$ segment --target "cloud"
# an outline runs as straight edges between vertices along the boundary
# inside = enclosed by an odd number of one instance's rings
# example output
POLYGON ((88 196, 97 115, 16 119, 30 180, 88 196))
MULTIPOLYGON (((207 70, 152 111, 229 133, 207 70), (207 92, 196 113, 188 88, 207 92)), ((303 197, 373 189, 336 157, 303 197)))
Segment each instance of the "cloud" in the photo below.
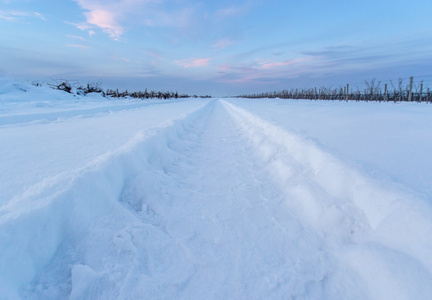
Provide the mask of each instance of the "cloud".
POLYGON ((112 38, 117 40, 125 33, 126 29, 132 26, 163 27, 182 28, 191 26, 196 18, 196 11, 193 4, 185 7, 184 2, 175 1, 174 3, 160 0, 109 0, 105 1, 97 0, 74 0, 81 8, 85 10, 84 15, 86 19, 85 25, 89 28, 100 28, 112 38))
POLYGON ((44 21, 48 21, 47 20, 44 16, 37 12, 32 13, 39 18, 44 21))
POLYGON ((223 82, 238 83, 254 83, 270 82, 280 80, 281 82, 298 78, 303 78, 337 76, 354 72, 382 69, 393 65, 397 62, 405 61, 409 63, 409 58, 412 57, 414 52, 418 60, 425 60, 431 57, 430 53, 419 53, 411 50, 411 52, 400 46, 398 42, 389 43, 388 41, 375 44, 359 43, 351 45, 339 45, 316 48, 305 49, 295 53, 285 50, 285 45, 277 45, 277 47, 263 47, 240 53, 228 57, 225 63, 218 68, 218 79, 223 82), (292 57, 287 59, 288 54, 292 57), (279 56, 274 56, 276 52, 279 56))
POLYGON ((94 10, 85 13, 86 18, 88 23, 100 27, 104 32, 108 33, 111 38, 117 39, 123 34, 124 30, 122 26, 120 26, 116 20, 117 18, 116 13, 109 11, 105 10, 101 10, 94 10))
POLYGON ((0 19, 3 19, 7 21, 15 21, 23 17, 28 16, 28 14, 24 12, 12 11, 8 11, 8 12, 0 10, 0 19))
POLYGON ((65 36, 73 39, 77 39, 82 41, 86 41, 86 39, 82 38, 84 37, 71 35, 67 35, 65 36))
POLYGON ((73 26, 83 31, 87 31, 90 36, 94 35, 95 33, 94 29, 93 31, 94 26, 87 23, 77 23, 69 22, 65 21, 65 23, 73 26))
POLYGON ((347 45, 335 46, 303 51, 301 53, 310 57, 315 63, 317 71, 322 70, 337 72, 351 70, 371 70, 386 67, 390 65, 399 64, 409 61, 413 57, 420 59, 430 59, 430 52, 428 51, 423 55, 414 48, 403 49, 402 45, 404 41, 384 41, 377 43, 359 43, 352 45, 347 45))
POLYGON ((219 50, 224 49, 236 43, 237 42, 228 38, 223 38, 225 39, 222 39, 212 45, 215 48, 219 50))
POLYGON ((276 84, 288 78, 295 78, 302 75, 308 74, 311 68, 312 59, 309 57, 300 57, 290 60, 279 61, 256 59, 246 62, 226 63, 218 67, 218 81, 220 82, 240 84, 258 84, 262 85, 269 84, 276 84))
POLYGON ((66 45, 69 47, 78 48, 84 49, 88 49, 92 48, 91 46, 79 44, 70 44, 66 45))
POLYGON ((69 23, 80 29, 88 31, 90 35, 95 34, 94 28, 100 28, 112 38, 116 40, 124 33, 124 29, 120 22, 125 16, 129 9, 133 9, 134 4, 144 1, 130 0, 108 1, 86 0, 75 0, 81 8, 85 9, 84 15, 86 19, 86 23, 69 23))
POLYGON ((0 10, 0 19, 1 19, 12 22, 17 21, 19 21, 25 18, 37 17, 38 18, 44 21, 47 21, 47 19, 37 12, 33 12, 15 11, 4 11, 0 10))
POLYGON ((364 73, 378 74, 384 70, 391 68, 397 69, 403 66, 410 66, 423 64, 428 65, 431 60, 430 47, 422 51, 411 47, 412 40, 389 40, 373 43, 360 42, 350 45, 342 45, 318 47, 303 50, 295 53, 284 51, 281 55, 276 57, 274 49, 268 49, 260 48, 228 57, 223 65, 218 66, 217 81, 236 84, 261 84, 279 81, 284 82, 308 78, 320 78, 324 80, 331 77, 346 78, 347 74, 364 73), (286 55, 297 55, 286 60, 286 55), (257 54, 266 59, 257 59, 257 54))
POLYGON ((73 26, 81 30, 85 31, 91 29, 92 27, 91 25, 84 23, 78 23, 68 22, 66 21, 65 23, 73 26))
POLYGON ((115 56, 115 55, 111 57, 113 59, 129 63, 133 62, 129 59, 124 57, 115 56))
POLYGON ((198 67, 203 67, 208 66, 211 59, 209 58, 194 58, 190 59, 178 60, 174 61, 175 64, 181 66, 185 68, 198 67))
POLYGON ((309 57, 302 57, 291 60, 281 61, 279 62, 267 61, 259 64, 261 65, 260 68, 265 70, 266 69, 270 69, 281 68, 294 65, 297 64, 306 62, 311 60, 311 58, 309 57))
POLYGON ((341 45, 337 46, 325 47, 324 48, 316 50, 306 50, 301 52, 302 54, 310 56, 332 57, 336 57, 349 54, 358 51, 358 47, 357 50, 355 47, 346 45, 341 45))

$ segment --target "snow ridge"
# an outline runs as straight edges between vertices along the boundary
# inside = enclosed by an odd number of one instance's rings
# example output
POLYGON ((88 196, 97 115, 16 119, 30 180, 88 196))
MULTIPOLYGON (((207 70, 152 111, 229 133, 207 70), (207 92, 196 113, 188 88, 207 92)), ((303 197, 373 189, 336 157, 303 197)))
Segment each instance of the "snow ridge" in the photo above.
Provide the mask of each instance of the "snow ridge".
MULTIPOLYGON (((21 195, 15 197, 0 208, 0 267, 2 271, 0 275, 0 294, 12 299, 19 298, 18 291, 39 275, 37 273, 54 260, 59 259, 56 254, 64 255, 71 248, 76 247, 78 243, 100 219, 108 218, 110 214, 123 220, 128 220, 130 213, 124 209, 118 200, 126 181, 140 171, 150 157, 155 155, 160 147, 165 147, 169 141, 189 128, 209 107, 204 103, 202 108, 195 112, 185 116, 183 120, 179 120, 167 123, 167 127, 139 133, 121 148, 105 154, 99 157, 81 169, 49 178, 35 185, 21 195)), ((48 294, 42 297, 59 297, 57 291, 52 295, 48 294)), ((65 289, 71 289, 70 282, 65 289)), ((74 259, 64 257, 60 259, 74 259)), ((54 279, 59 281, 62 277, 54 279)), ((46 288, 42 286, 37 288, 46 288)))

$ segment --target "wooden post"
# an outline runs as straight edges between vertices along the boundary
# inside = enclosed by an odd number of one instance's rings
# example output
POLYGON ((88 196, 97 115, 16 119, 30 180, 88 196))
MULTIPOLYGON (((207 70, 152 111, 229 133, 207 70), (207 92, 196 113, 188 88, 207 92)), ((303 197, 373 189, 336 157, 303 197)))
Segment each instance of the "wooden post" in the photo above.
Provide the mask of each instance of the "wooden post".
POLYGON ((344 99, 348 100, 349 90, 349 84, 347 84, 346 87, 346 98, 344 99))
POLYGON ((413 78, 411 75, 410 80, 409 89, 408 100, 409 101, 413 100, 412 99, 412 90, 413 82, 413 78))
POLYGON ((384 101, 387 101, 387 82, 384 87, 384 101))
POLYGON ((419 102, 423 101, 422 100, 422 96, 423 86, 423 82, 422 84, 421 82, 420 87, 419 102))

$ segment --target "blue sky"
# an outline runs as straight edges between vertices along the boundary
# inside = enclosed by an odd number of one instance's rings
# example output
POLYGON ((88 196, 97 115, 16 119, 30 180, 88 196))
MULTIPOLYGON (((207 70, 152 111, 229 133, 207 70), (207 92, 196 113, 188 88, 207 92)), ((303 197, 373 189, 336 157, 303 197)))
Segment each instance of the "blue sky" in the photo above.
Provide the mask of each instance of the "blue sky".
POLYGON ((90 81, 102 82, 104 87, 137 90, 144 88, 221 96, 313 86, 361 85, 366 80, 374 78, 384 81, 401 77, 432 75, 432 0, 407 1, 403 0, 307 0, 303 1, 275 0, 223 0, 219 1, 179 0, 0 0, 0 75, 29 80, 65 79, 86 83, 90 81))

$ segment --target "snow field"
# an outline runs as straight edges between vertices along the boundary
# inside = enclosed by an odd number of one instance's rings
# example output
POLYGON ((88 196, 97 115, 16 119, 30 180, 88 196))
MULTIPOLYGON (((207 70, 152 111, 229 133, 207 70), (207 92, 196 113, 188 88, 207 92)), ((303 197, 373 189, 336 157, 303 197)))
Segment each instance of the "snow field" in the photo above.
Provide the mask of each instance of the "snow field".
MULTIPOLYGON (((134 199, 132 207, 142 207, 136 204, 136 199, 146 199, 144 216, 157 226, 163 227, 165 232, 184 249, 184 264, 175 268, 190 270, 179 285, 172 290, 172 283, 162 276, 161 289, 152 292, 151 297, 190 299, 206 297, 211 299, 230 298, 246 298, 257 299, 265 297, 278 298, 290 295, 302 297, 319 294, 322 287, 320 283, 324 276, 328 261, 322 258, 325 254, 317 250, 315 244, 319 243, 312 232, 304 232, 295 219, 277 209, 282 197, 271 183, 267 175, 249 159, 248 151, 243 145, 243 141, 233 130, 235 125, 219 102, 213 102, 210 116, 205 118, 194 130, 172 145, 168 152, 181 150, 180 155, 174 164, 162 164, 167 173, 163 178, 173 182, 169 185, 164 179, 162 197, 148 197, 149 187, 143 183, 151 176, 146 172, 136 179, 129 190, 129 199, 134 199), (185 140, 197 140, 193 150, 185 153, 183 144, 185 140), (303 274, 299 278, 295 277, 297 272, 303 274), (294 238, 299 243, 291 243, 294 238)), ((165 152, 162 157, 174 157, 165 152)), ((142 285, 141 291, 149 288, 142 285)))
POLYGON ((432 160, 430 154, 432 150, 432 105, 424 103, 402 103, 326 101, 271 99, 253 100, 230 99, 233 104, 261 118, 274 124, 295 135, 311 141, 321 149, 342 161, 346 165, 353 169, 360 170, 369 178, 373 178, 379 181, 381 186, 388 185, 384 188, 392 190, 399 184, 398 190, 404 189, 406 193, 416 195, 432 204, 432 171, 432 160))
MULTIPOLYGON (((243 298, 282 297, 287 294, 303 296, 319 294, 320 286, 328 262, 322 258, 325 254, 310 246, 317 242, 312 232, 305 234, 295 219, 285 219, 286 215, 277 216, 272 204, 264 205, 267 201, 274 201, 275 193, 272 186, 265 188, 266 174, 260 174, 258 179, 253 177, 257 171, 250 172, 243 167, 247 159, 243 152, 231 153, 240 147, 227 147, 226 142, 234 139, 225 136, 231 129, 230 123, 226 121, 222 137, 201 132, 207 118, 204 114, 192 132, 184 131, 185 124, 173 127, 147 141, 140 150, 110 161, 109 165, 86 173, 61 199, 73 203, 67 210, 67 224, 62 226, 71 231, 60 235, 69 237, 66 241, 52 243, 61 245, 35 278, 24 295, 42 297, 60 297, 70 292, 71 298, 134 298, 139 297, 162 298, 197 298, 205 296, 212 298, 243 298), (185 154, 190 154, 192 146, 199 155, 188 158, 185 154), (57 270, 59 261, 68 262, 63 270, 57 270), (225 159, 233 156, 241 159, 232 167, 233 161, 225 159), (261 179, 264 183, 255 187, 249 183, 261 179), (292 238, 304 240, 299 244, 292 244, 292 238), (65 284, 64 276, 70 272, 69 284, 65 284), (286 228, 291 228, 288 239, 280 234, 287 234, 286 228), (197 140, 201 134, 204 140, 197 145, 197 140), (208 145, 213 146, 213 151, 208 151, 208 145), (293 256, 287 256, 285 251, 290 251, 293 256), (297 280, 297 271, 303 274, 297 280), (299 256, 305 258, 301 264, 299 256), (191 176, 184 175, 191 170, 191 176), (123 203, 127 209, 118 206, 123 203), (274 234, 268 234, 273 227, 274 234), (220 170, 228 170, 226 175, 220 170), (264 281, 258 284, 263 275, 264 281)), ((209 121, 212 131, 220 126, 221 117, 213 117, 209 121)), ((33 259, 41 264, 43 257, 38 256, 33 259)), ((210 113, 215 103, 206 106, 210 113)), ((49 240, 53 236, 43 236, 42 240, 49 240)), ((47 254, 49 249, 40 249, 47 254)), ((52 224, 57 227, 62 224, 52 224)))
MULTIPOLYGON (((432 261, 431 257, 432 237, 431 207, 420 200, 397 191, 387 191, 379 188, 379 184, 346 167, 334 158, 318 149, 312 144, 225 101, 231 113, 243 127, 259 157, 268 162, 267 170, 285 193, 287 206, 296 213, 303 225, 312 229, 325 239, 330 251, 341 257, 343 268, 350 267, 360 278, 355 279, 356 286, 369 292, 368 298, 381 299, 388 297, 398 299, 421 298, 432 293, 431 282, 432 261), (365 282, 362 287, 359 281, 365 282)), ((338 280, 332 288, 336 298, 346 298, 338 289, 343 290, 352 278, 346 278, 347 270, 343 271, 344 276, 337 276, 342 267, 338 267, 335 276, 338 280)))
POLYGON ((66 101, 62 104, 52 101, 48 91, 36 101, 26 101, 27 93, 0 82, 0 100, 13 96, 0 115, 1 164, 0 169, 0 295, 6 299, 351 299, 432 299, 432 211, 428 202, 359 172, 278 121, 264 116, 273 109, 270 104, 258 112, 259 104, 236 100, 174 101, 160 105, 156 103, 117 103, 110 108, 109 102, 74 103, 66 101))
MULTIPOLYGON (((112 112, 106 109, 109 101, 105 100, 102 107, 91 105, 86 109, 68 111, 68 113, 79 113, 78 115, 56 120, 46 121, 46 114, 54 114, 58 112, 57 108, 33 115, 31 123, 10 124, 0 127, 2 164, 0 164, 0 205, 31 187, 38 190, 43 182, 48 183, 57 177, 76 170, 122 147, 134 138, 153 134, 152 131, 172 125, 173 120, 183 118, 206 103, 202 101, 174 102, 170 104, 170 109, 165 109, 165 103, 151 105, 144 101, 134 103, 143 107, 130 109, 130 105, 113 105, 112 112), (100 113, 94 113, 96 109, 101 109, 100 113)), ((24 111, 32 111, 31 107, 24 111)), ((8 117, 10 113, 3 116, 8 117)))
MULTIPOLYGON (((76 241, 82 239, 95 222, 108 215, 112 214, 116 216, 120 214, 120 221, 129 223, 130 219, 122 215, 118 198, 123 186, 123 181, 140 167, 140 162, 146 159, 147 151, 140 148, 149 139, 153 141, 166 138, 170 131, 174 134, 194 118, 197 113, 184 116, 185 120, 172 122, 170 127, 166 125, 159 129, 152 129, 137 134, 125 144, 115 151, 110 151, 97 157, 82 167, 72 171, 60 173, 45 179, 31 186, 21 194, 17 195, 0 208, 0 226, 2 227, 0 248, 1 258, 1 294, 13 298, 18 297, 17 291, 21 288, 23 284, 28 284, 47 263, 56 256, 59 249, 64 245, 71 245, 76 246, 76 241)), ((60 295, 44 295, 50 297, 57 297, 60 295)), ((66 282, 57 282, 62 286, 66 282)))

